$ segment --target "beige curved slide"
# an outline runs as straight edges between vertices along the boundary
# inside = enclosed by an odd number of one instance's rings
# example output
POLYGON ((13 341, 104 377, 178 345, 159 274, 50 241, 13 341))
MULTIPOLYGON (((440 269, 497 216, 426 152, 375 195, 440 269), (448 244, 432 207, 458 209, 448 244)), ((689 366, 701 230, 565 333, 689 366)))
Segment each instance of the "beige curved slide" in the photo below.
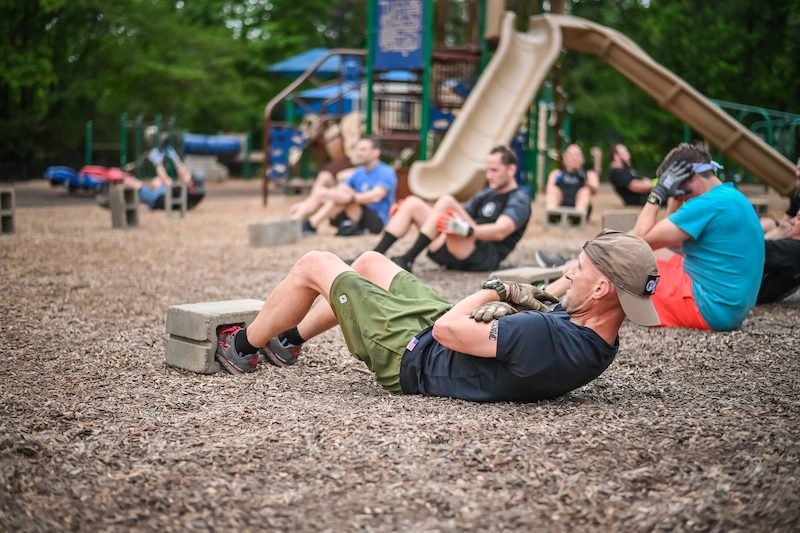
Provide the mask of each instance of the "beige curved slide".
POLYGON ((680 78, 657 63, 631 40, 619 32, 581 18, 561 15, 544 15, 531 18, 531 31, 525 34, 513 33, 513 17, 506 14, 501 33, 500 46, 432 160, 413 164, 409 173, 409 185, 413 193, 427 199, 435 199, 444 194, 451 194, 460 199, 469 196, 482 186, 484 159, 493 145, 510 142, 522 114, 555 60, 560 46, 582 52, 595 54, 642 89, 676 117, 689 125, 725 154, 782 194, 787 195, 795 188, 794 165, 787 159, 680 78), (528 98, 506 112, 507 106, 487 111, 486 106, 503 97, 489 78, 506 75, 513 77, 519 72, 520 85, 524 81, 536 85, 520 87, 519 97, 528 98), (518 42, 525 36, 534 40, 549 33, 557 47, 553 56, 545 43, 527 49, 504 47, 504 41, 518 42), (515 66, 526 62, 530 64, 521 71, 515 66), (473 139, 468 135, 479 131, 480 137, 473 139), (470 157, 462 161, 465 152, 470 157))
POLYGON ((476 84, 430 162, 414 162, 409 172, 409 187, 415 195, 432 201, 448 193, 463 201, 485 186, 485 159, 492 147, 508 143, 518 129, 519 123, 560 51, 561 43, 560 31, 546 18, 531 22, 530 30, 525 34, 514 31, 515 14, 507 13, 503 19, 498 49, 476 84))

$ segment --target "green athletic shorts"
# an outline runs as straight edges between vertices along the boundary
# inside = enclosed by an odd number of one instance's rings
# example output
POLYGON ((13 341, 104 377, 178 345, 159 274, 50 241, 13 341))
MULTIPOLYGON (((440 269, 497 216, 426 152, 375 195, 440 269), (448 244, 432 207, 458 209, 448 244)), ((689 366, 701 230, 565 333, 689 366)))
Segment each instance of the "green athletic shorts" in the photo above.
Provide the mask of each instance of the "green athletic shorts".
POLYGON ((399 376, 402 356, 409 341, 451 308, 452 304, 444 300, 412 274, 402 271, 393 278, 388 291, 352 271, 347 271, 336 277, 332 284, 329 302, 340 324, 349 352, 365 363, 375 373, 378 383, 391 392, 402 393, 399 376))

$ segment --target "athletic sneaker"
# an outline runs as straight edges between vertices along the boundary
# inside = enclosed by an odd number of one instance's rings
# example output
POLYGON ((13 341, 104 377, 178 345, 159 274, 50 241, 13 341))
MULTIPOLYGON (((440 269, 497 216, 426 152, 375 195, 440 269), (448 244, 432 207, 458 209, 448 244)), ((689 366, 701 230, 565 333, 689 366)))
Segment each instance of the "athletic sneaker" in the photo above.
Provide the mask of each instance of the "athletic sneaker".
POLYGON ((546 252, 541 251, 537 251, 535 254, 538 263, 541 267, 548 268, 557 268, 565 264, 570 260, 567 258, 558 254, 550 254, 546 252))
POLYGON ((246 355, 237 352, 235 345, 235 336, 238 331, 242 329, 240 326, 230 326, 218 331, 218 345, 215 356, 217 360, 227 372, 236 375, 253 372, 256 368, 258 357, 257 353, 246 355))
POLYGON ((402 256, 396 256, 391 258, 391 261, 402 268, 410 273, 412 272, 413 262, 406 259, 402 256))
POLYGON ((286 367, 295 363, 300 355, 301 347, 287 342, 282 343, 277 336, 271 339, 264 348, 259 350, 271 364, 281 367, 286 367))

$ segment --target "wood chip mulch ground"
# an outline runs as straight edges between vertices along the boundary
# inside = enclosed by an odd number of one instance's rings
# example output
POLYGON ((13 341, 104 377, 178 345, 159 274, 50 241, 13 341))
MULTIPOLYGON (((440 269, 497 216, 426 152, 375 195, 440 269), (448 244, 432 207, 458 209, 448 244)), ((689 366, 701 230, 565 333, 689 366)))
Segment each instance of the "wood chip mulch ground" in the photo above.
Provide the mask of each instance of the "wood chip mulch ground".
MULTIPOLYGON (((347 258, 373 246, 378 237, 335 238, 325 234, 277 248, 249 248, 247 223, 284 214, 293 198, 273 195, 267 208, 261 206, 259 183, 231 181, 209 187, 209 197, 183 221, 142 209, 139 229, 112 230, 109 212, 97 206, 91 197, 72 197, 41 182, 17 183, 16 234, 0 237, 0 349, 5 374, 0 382, 0 531, 192 531, 197 530, 419 532, 494 531, 800 531, 800 296, 753 310, 741 329, 727 333, 641 328, 626 322, 621 331, 621 348, 614 364, 596 381, 560 399, 532 404, 478 404, 439 398, 393 396, 378 387, 364 365, 350 357, 338 329, 309 342, 297 365, 286 370, 265 365, 249 376, 199 375, 167 367, 164 362, 165 310, 175 304, 243 298, 264 298, 305 251, 324 248, 347 258)), ((506 262, 508 266, 532 265, 537 248, 572 254, 598 229, 603 202, 585 231, 542 231, 540 198, 526 236, 506 262)), ((448 298, 456 300, 475 290, 486 275, 443 272, 426 258, 419 259, 416 274, 448 298)), ((778 215, 784 201, 776 197, 771 207, 778 215)), ((605 206, 619 206, 606 190, 605 206)))

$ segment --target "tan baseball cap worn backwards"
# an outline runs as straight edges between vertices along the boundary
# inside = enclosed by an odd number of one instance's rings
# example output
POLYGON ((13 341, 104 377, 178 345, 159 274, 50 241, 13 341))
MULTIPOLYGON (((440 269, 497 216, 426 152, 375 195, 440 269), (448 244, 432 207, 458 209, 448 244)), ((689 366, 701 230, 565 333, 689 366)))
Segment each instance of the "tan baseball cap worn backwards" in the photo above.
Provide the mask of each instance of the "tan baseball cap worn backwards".
POLYGON ((584 252, 596 268, 615 285, 621 306, 626 316, 632 321, 643 326, 658 326, 660 321, 650 297, 655 293, 659 278, 656 260, 650 246, 641 238, 630 234, 608 229, 604 229, 598 236, 586 242, 583 248, 584 252))

